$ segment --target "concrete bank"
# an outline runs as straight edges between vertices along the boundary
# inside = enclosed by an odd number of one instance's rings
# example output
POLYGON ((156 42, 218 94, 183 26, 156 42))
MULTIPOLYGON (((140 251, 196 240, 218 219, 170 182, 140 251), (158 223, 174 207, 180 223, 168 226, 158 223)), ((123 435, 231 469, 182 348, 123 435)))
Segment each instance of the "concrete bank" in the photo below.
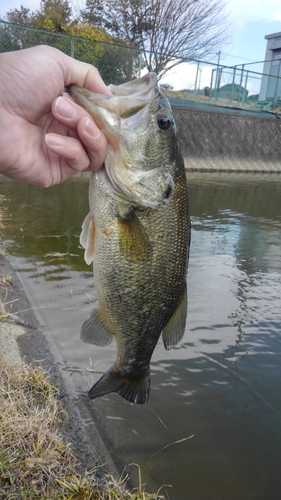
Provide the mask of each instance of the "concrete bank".
POLYGON ((278 116, 267 113, 257 113, 249 111, 220 107, 193 102, 182 104, 178 100, 171 100, 173 112, 177 125, 178 133, 187 171, 232 172, 244 172, 281 173, 281 120, 278 116))
POLYGON ((15 271, 7 257, 0 255, 0 276, 9 278, 7 286, 0 286, 0 302, 1 306, 0 325, 0 354, 11 363, 18 363, 22 360, 28 364, 32 363, 43 367, 53 382, 60 388, 61 400, 67 412, 67 419, 61 431, 66 443, 70 443, 73 451, 80 463, 81 474, 99 465, 107 463, 106 467, 97 468, 97 478, 104 482, 105 474, 109 473, 118 478, 119 474, 105 445, 101 438, 96 426, 94 418, 87 406, 87 397, 77 400, 72 394, 72 388, 66 384, 58 367, 59 363, 51 349, 45 335, 43 326, 34 313, 32 305, 22 284, 19 274, 15 271), (87 426, 83 423, 87 421, 87 426))

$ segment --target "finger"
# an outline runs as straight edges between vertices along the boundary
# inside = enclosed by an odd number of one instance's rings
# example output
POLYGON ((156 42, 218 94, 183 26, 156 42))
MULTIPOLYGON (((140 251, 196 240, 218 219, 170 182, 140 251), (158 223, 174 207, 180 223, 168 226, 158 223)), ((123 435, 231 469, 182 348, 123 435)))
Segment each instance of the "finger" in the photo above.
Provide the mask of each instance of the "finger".
POLYGON ((66 125, 74 131, 77 127, 79 120, 84 116, 90 117, 90 115, 82 108, 78 105, 74 103, 72 99, 65 96, 60 96, 53 102, 52 107, 52 112, 54 117, 62 123, 66 125))
POLYGON ((44 134, 51 132, 49 133, 52 133, 58 134, 64 136, 68 136, 70 132, 70 131, 69 127, 65 124, 56 119, 57 118, 52 117, 52 120, 49 126, 44 131, 43 130, 44 134))
MULTIPOLYGON (((68 126, 69 130, 69 134, 71 137, 80 138, 86 148, 90 161, 89 169, 95 171, 99 169, 103 164, 105 158, 107 141, 105 137, 96 125, 92 118, 90 116, 84 109, 77 105, 70 99, 63 97, 58 97, 53 105, 53 114, 57 123, 61 123, 68 126)), ((53 129, 49 131, 59 133, 58 131, 53 129)))
POLYGON ((45 137, 45 141, 48 149, 52 152, 57 154, 62 159, 61 164, 64 168, 64 171, 61 176, 61 180, 64 180, 68 177, 84 170, 90 165, 90 159, 87 154, 80 141, 74 138, 63 136, 56 134, 52 133, 48 133, 45 137))
POLYGON ((98 71, 95 67, 87 63, 81 62, 68 56, 64 55, 63 62, 64 81, 66 86, 72 83, 82 86, 94 92, 111 95, 111 93, 108 88, 107 88, 98 71))
MULTIPOLYGON (((71 100, 64 97, 60 97, 55 100, 52 108, 53 114, 57 120, 66 125, 72 133, 71 136, 77 137, 76 132, 86 148, 90 159, 90 163, 89 168, 94 171, 100 169, 105 159, 107 141, 105 137, 96 125, 94 121, 86 111, 71 100)), ((52 130, 53 132, 57 132, 56 130, 52 130)))
POLYGON ((77 128, 78 134, 86 149, 90 159, 90 163, 89 167, 93 172, 101 168, 103 164, 105 159, 107 142, 105 137, 92 119, 85 116, 80 119, 77 128))

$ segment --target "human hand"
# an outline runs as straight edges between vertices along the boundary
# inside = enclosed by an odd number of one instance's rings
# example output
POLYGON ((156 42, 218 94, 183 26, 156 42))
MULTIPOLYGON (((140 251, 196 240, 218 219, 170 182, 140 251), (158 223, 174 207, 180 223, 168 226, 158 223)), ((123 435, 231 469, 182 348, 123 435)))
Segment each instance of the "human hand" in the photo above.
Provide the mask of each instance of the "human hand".
POLYGON ((46 46, 38 46, 19 51, 0 54, 0 173, 15 179, 45 187, 57 184, 83 170, 98 170, 103 165, 106 149, 106 139, 87 112, 73 102, 70 97, 63 95, 63 88, 73 82, 94 92, 110 94, 96 69, 92 66, 73 59, 56 49, 46 46))

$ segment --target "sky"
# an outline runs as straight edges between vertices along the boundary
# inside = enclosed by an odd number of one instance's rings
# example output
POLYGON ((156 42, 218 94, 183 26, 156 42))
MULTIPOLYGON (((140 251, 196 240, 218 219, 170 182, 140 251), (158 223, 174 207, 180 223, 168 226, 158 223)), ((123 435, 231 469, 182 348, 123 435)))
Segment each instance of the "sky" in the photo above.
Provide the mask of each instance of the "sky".
MULTIPOLYGON (((260 61, 264 60, 266 45, 265 35, 274 33, 281 32, 281 0, 228 0, 226 10, 229 14, 229 19, 232 25, 232 39, 228 46, 224 47, 220 56, 220 63, 227 66, 232 66, 240 64, 246 64, 253 61, 260 61)), ((184 64, 174 69, 161 81, 170 83, 175 89, 186 88, 193 88, 194 86, 196 71, 196 65, 184 64)), ((9 9, 19 8, 21 4, 35 11, 39 6, 41 0, 0 0, 0 17, 4 15, 9 9)), ((201 88, 206 85, 210 85, 211 73, 211 66, 202 66, 199 71, 201 88)), ((253 75, 249 79, 248 85, 250 90, 254 93, 257 91, 258 83, 253 75)), ((258 72, 262 72, 263 64, 251 65, 247 68, 258 72)), ((223 82, 227 83, 231 76, 226 73, 223 77, 223 82)), ((77 0, 82 6, 83 0, 77 0)), ((212 62, 217 61, 214 57, 212 62)))

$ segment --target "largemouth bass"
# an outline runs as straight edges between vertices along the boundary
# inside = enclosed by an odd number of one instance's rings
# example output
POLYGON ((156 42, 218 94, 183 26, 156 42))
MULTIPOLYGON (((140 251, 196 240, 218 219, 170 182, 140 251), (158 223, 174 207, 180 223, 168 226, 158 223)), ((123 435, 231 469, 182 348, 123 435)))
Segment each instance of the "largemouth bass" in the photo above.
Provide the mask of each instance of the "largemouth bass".
POLYGON ((184 335, 187 310, 187 292, 186 283, 190 238, 190 225, 185 170, 177 139, 176 128, 169 102, 159 89, 156 74, 149 73, 144 77, 119 86, 109 85, 112 96, 96 94, 75 85, 69 86, 67 90, 77 104, 85 108, 94 119, 108 140, 105 168, 91 175, 89 194, 90 212, 83 223, 80 241, 85 250, 85 259, 88 264, 93 263, 97 301, 92 312, 82 327, 80 336, 83 341, 100 346, 108 345, 115 336, 117 344, 117 358, 112 368, 102 376, 89 392, 90 399, 115 391, 132 403, 146 404, 149 396, 150 380, 150 360, 161 333, 164 345, 167 350, 177 345, 184 335))

